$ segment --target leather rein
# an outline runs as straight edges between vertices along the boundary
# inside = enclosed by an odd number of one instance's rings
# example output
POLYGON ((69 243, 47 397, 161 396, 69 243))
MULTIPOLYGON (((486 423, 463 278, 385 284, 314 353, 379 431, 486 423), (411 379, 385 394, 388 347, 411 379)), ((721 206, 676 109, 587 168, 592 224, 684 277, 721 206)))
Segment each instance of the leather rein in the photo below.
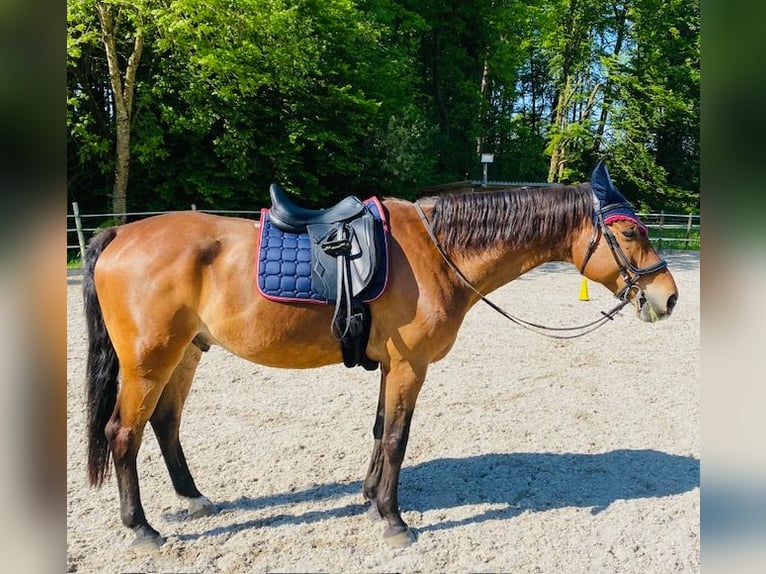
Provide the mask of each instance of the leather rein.
POLYGON ((595 251, 602 235, 605 237, 626 285, 614 296, 621 301, 607 312, 601 311, 601 317, 585 324, 568 327, 550 327, 524 320, 507 312, 491 301, 472 284, 462 272, 450 259, 435 236, 430 223, 418 201, 413 204, 429 236, 443 259, 455 273, 483 302, 515 324, 542 335, 557 339, 572 339, 589 334, 613 319, 629 303, 628 296, 635 288, 640 301, 644 296, 637 282, 641 276, 653 273, 667 267, 666 261, 662 259, 657 263, 649 267, 639 268, 633 265, 625 254, 614 236, 604 221, 604 212, 617 206, 611 205, 601 208, 599 200, 593 195, 594 205, 594 230, 589 242, 585 257, 579 271, 582 274, 589 260, 595 251))

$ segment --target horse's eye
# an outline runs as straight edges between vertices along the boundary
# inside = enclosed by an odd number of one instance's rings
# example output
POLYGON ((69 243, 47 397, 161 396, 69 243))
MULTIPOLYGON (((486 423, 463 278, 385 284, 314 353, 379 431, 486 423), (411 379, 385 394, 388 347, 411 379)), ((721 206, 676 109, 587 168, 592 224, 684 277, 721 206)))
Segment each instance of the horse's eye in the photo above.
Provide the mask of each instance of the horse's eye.
POLYGON ((627 229, 626 229, 621 232, 624 237, 628 239, 632 239, 636 237, 636 229, 632 227, 627 229))

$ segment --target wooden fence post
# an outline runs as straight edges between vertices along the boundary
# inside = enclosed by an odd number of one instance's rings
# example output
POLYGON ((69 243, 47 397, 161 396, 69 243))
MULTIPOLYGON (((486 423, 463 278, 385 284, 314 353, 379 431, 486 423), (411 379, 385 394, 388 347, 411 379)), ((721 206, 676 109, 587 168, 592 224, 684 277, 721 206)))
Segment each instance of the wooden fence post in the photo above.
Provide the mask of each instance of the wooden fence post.
POLYGON ((72 202, 73 212, 75 219, 76 228, 80 250, 81 260, 84 261, 85 257, 85 241, 82 223, 79 211, 79 207, 77 202, 72 202))
POLYGON ((663 235, 664 215, 664 210, 660 210, 659 229, 659 234, 660 236, 658 242, 658 249, 661 250, 662 248, 663 235))

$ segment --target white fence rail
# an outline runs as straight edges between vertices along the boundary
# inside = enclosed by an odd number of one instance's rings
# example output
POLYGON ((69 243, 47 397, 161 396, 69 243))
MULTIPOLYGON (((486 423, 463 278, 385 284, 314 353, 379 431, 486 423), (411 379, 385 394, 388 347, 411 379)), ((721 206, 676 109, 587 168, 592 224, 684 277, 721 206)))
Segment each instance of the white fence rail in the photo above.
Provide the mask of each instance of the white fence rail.
POLYGON ((686 248, 699 248, 701 244, 701 218, 699 214, 671 214, 661 211, 656 213, 646 213, 638 214, 649 230, 649 236, 653 244, 659 249, 669 245, 682 245, 686 248))
MULTIPOLYGON (((700 215, 692 214, 672 214, 659 212, 638 214, 649 229, 650 239, 657 248, 681 245, 686 248, 699 248, 701 239, 700 224, 700 215)), ((113 213, 89 214, 81 214, 77 202, 72 202, 72 214, 67 214, 67 253, 68 259, 82 258, 88 241, 97 231, 119 218, 113 213)), ((257 220, 261 210, 198 210, 202 212, 234 216, 257 220)), ((126 220, 131 221, 165 213, 165 211, 148 211, 125 213, 126 220)), ((195 205, 191 205, 190 210, 197 210, 195 205)))

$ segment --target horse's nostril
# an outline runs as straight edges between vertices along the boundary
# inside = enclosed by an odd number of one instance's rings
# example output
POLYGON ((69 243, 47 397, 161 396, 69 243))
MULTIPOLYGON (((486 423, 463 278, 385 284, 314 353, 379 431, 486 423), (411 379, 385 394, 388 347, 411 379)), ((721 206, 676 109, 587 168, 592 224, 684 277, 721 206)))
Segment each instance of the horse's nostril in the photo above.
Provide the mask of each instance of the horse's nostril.
POLYGON ((668 298, 666 306, 666 311, 669 316, 672 312, 676 304, 677 300, 677 294, 673 294, 668 298))

